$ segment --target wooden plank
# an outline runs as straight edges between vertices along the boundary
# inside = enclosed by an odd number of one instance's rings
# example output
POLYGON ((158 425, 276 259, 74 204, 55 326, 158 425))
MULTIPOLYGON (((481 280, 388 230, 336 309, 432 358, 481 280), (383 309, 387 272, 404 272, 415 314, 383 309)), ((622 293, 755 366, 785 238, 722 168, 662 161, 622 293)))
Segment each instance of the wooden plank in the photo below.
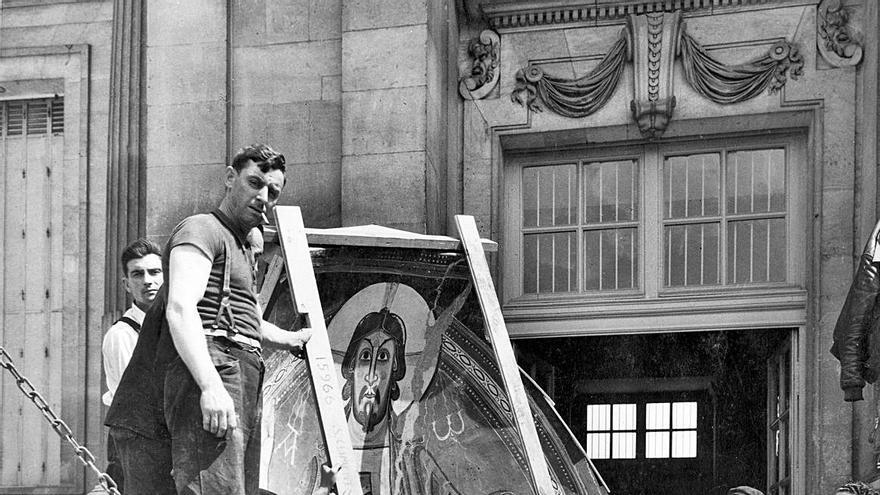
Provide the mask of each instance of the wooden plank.
MULTIPOLYGON (((25 240, 22 236, 25 226, 25 180, 23 172, 26 165, 26 150, 24 138, 7 138, 5 140, 5 186, 4 197, 6 216, 4 220, 4 233, 5 255, 1 261, 4 265, 4 295, 3 345, 18 367, 22 364, 24 345, 24 324, 25 304, 22 295, 25 283, 25 240)), ((22 420, 23 396, 9 376, 3 378, 3 400, 0 404, 0 418, 2 425, 0 436, 3 451, 0 460, 0 483, 7 486, 21 485, 21 448, 23 440, 22 420)))
MULTIPOLYGON (((45 303, 47 253, 45 183, 44 165, 47 159, 49 139, 44 136, 28 136, 27 143, 25 212, 26 216, 25 257, 25 326, 22 330, 25 336, 24 358, 21 364, 23 374, 28 377, 39 393, 45 396, 46 386, 46 364, 45 351, 47 347, 46 334, 48 323, 44 313, 45 303)), ((22 447, 22 482, 26 485, 44 484, 44 452, 47 447, 47 434, 45 422, 41 414, 32 405, 26 404, 21 420, 25 435, 22 447)))
MULTIPOLYGON (((47 252, 47 232, 48 224, 45 164, 49 156, 49 138, 33 136, 27 140, 27 155, 25 208, 26 220, 26 254, 25 260, 26 292, 25 307, 28 312, 43 311, 45 305, 46 269, 48 265, 47 252)), ((28 335, 32 336, 44 333, 44 328, 28 330, 28 335)))
MULTIPOLYGON (((11 173, 9 153, 7 147, 8 139, 4 135, 0 140, 0 182, 0 222, 2 235, 4 240, 8 238, 8 232, 6 227, 9 223, 7 216, 7 203, 9 195, 7 184, 7 175, 11 173)), ((9 409, 12 399, 9 395, 15 390, 11 376, 0 368, 0 439, 4 439, 8 425, 12 423, 15 418, 9 409)), ((5 289, 6 283, 6 242, 0 242, 0 292, 0 333, 0 343, 8 352, 12 352, 6 340, 7 327, 5 302, 7 298, 5 289)), ((11 446, 4 445, 4 441, 0 441, 0 486, 7 485, 8 458, 11 453, 11 446)))
MULTIPOLYGON (((24 311, 24 299, 21 293, 24 289, 25 279, 25 240, 23 236, 26 227, 25 204, 25 164, 26 157, 24 139, 7 139, 6 172, 6 183, 5 198, 7 217, 5 218, 4 241, 6 249, 6 257, 2 260, 5 264, 5 312, 11 312, 24 311)), ((5 335, 9 337, 8 330, 5 335)))
POLYGON ((474 286, 483 315, 487 334, 492 345, 509 399, 513 408, 516 425, 521 435, 527 460, 538 495, 550 495, 554 493, 549 471, 517 364, 498 300, 497 295, 476 225, 473 217, 466 215, 456 215, 455 220, 470 269, 474 286))
MULTIPOLYGON (((53 135, 50 140, 50 159, 44 170, 48 190, 47 199, 49 236, 47 240, 49 249, 47 261, 49 297, 46 301, 46 310, 49 314, 47 376, 48 382, 46 399, 58 415, 65 416, 68 411, 62 410, 63 384, 65 365, 63 351, 63 338, 62 289, 64 252, 63 237, 63 185, 61 181, 63 166, 64 140, 62 135, 53 135)), ((46 465, 46 478, 49 485, 61 484, 61 471, 62 443, 60 437, 49 429, 46 465)))
MULTIPOLYGON (((414 249, 426 249, 446 251, 462 251, 460 240, 451 237, 434 235, 425 235, 373 225, 360 226, 329 229, 306 229, 307 238, 310 246, 351 246, 414 249)), ((484 252, 495 252, 498 248, 497 243, 487 239, 482 239, 484 252)), ((277 242, 277 233, 272 229, 266 229, 264 237, 267 242, 277 242)))
POLYGON ((300 209, 292 206, 279 206, 274 209, 277 228, 294 304, 298 311, 306 316, 305 322, 312 330, 312 336, 307 346, 307 359, 319 414, 319 421, 331 465, 342 467, 337 480, 337 490, 340 495, 362 495, 357 467, 352 465, 353 452, 336 372, 325 322, 300 209))
MULTIPOLYGON (((63 185, 62 180, 64 160, 63 136, 59 135, 52 138, 52 159, 46 173, 48 182, 50 186, 50 225, 51 230, 50 245, 51 252, 48 261, 51 265, 50 272, 50 290, 49 307, 51 311, 61 311, 63 307, 62 293, 63 289, 62 283, 63 279, 63 263, 65 253, 63 239, 64 222, 63 217, 63 185)), ((118 264, 118 260, 107 260, 107 265, 118 264)))
MULTIPOLYGON (((21 415, 23 405, 23 396, 17 387, 12 377, 6 370, 0 369, 3 374, 2 404, 0 404, 0 419, 2 419, 2 429, 0 429, 0 480, 0 486, 21 486, 20 477, 21 448, 22 442, 21 415)), ((18 368, 20 361, 20 344, 9 338, 11 334, 22 329, 24 322, 24 313, 7 313, 3 319, 3 327, 8 340, 4 342, 4 347, 18 368)))
MULTIPOLYGON (((22 408, 22 423, 23 437, 21 447, 21 480, 23 485, 28 486, 44 484, 43 456, 47 445, 47 433, 48 425, 41 413, 29 400, 25 399, 22 408)), ((46 399, 45 379, 42 375, 43 367, 43 357, 45 342, 41 342, 46 323, 46 316, 40 313, 26 312, 22 331, 27 334, 35 334, 26 339, 26 346, 24 350, 24 357, 21 361, 19 367, 21 373, 29 379, 36 390, 46 399)))
MULTIPOLYGON (((47 361, 49 366, 48 382, 44 397, 54 411, 61 417, 66 417, 68 412, 62 409, 62 383, 64 367, 62 357, 62 312, 54 311, 49 314, 48 322, 49 326, 48 336, 49 342, 47 361)), ((61 483, 60 469, 61 465, 62 445, 60 437, 51 429, 47 429, 47 440, 45 478, 45 485, 57 485, 61 483)))
POLYGON ((283 257, 277 255, 272 257, 268 265, 258 297, 258 301, 265 317, 265 313, 268 309, 268 304, 284 269, 284 261, 283 257))

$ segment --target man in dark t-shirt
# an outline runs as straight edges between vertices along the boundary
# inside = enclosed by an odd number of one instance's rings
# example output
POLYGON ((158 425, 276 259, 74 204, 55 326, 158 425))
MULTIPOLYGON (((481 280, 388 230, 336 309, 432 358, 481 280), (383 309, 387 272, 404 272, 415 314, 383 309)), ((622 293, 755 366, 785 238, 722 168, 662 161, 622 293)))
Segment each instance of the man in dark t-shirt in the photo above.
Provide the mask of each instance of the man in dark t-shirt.
POLYGON ((138 453, 128 465, 131 470, 149 470, 130 477, 126 471, 126 494, 161 493, 176 489, 177 493, 234 495, 258 493, 260 447, 261 393, 264 368, 261 352, 264 343, 299 352, 311 335, 309 330, 285 331, 262 319, 255 287, 255 262, 248 236, 249 231, 263 222, 266 211, 275 205, 285 183, 285 161, 283 156, 265 145, 252 145, 240 150, 225 171, 226 195, 216 211, 185 218, 173 231, 163 257, 168 292, 165 316, 173 347, 172 358, 165 367, 164 385, 160 385, 169 452, 138 453), (161 465, 169 457, 172 470, 152 468, 161 465))
POLYGON ((254 145, 238 152, 225 174, 226 195, 214 214, 190 216, 176 228, 167 244, 168 302, 166 315, 172 340, 180 358, 168 365, 165 383, 165 415, 171 439, 173 475, 178 493, 233 494, 257 494, 259 478, 261 391, 264 367, 260 352, 262 341, 299 351, 310 336, 309 331, 288 332, 262 320, 256 297, 253 255, 245 236, 263 221, 265 212, 277 202, 285 182, 284 156, 264 145, 254 145), (229 291, 227 304, 221 294, 227 269, 229 291))

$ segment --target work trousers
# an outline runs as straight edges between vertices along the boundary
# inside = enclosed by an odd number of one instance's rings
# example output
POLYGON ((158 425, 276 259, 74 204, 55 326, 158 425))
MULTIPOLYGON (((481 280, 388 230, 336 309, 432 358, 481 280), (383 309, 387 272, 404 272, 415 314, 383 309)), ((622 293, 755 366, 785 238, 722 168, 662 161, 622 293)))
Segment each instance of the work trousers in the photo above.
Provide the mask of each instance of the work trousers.
POLYGON ((172 474, 178 494, 209 495, 254 495, 258 493, 262 404, 262 384, 264 373, 264 365, 259 349, 221 337, 207 337, 209 353, 226 389, 232 397, 239 425, 222 439, 204 430, 200 405, 201 391, 183 361, 178 357, 167 368, 164 386, 164 403, 165 417, 171 437, 172 474))
POLYGON ((108 431, 107 444, 107 457, 108 463, 105 471, 113 480, 116 483, 120 493, 124 493, 124 474, 121 463, 119 458, 118 449, 116 445, 116 441, 112 435, 111 436, 108 431))
POLYGON ((115 450, 116 460, 124 473, 124 480, 120 487, 122 493, 126 495, 172 495, 176 493, 173 481, 171 477, 171 447, 168 439, 156 439, 146 437, 127 429, 118 427, 110 427, 109 435, 110 443, 115 450))

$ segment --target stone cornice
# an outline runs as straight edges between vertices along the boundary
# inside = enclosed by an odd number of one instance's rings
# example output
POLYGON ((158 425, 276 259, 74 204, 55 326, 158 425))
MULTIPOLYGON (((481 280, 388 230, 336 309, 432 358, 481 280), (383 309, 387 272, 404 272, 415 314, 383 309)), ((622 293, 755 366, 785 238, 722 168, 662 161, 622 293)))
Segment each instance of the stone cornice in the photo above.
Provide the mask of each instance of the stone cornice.
POLYGON ((819 0, 625 0, 621 1, 595 0, 536 0, 524 2, 481 0, 465 0, 470 4, 476 3, 493 29, 498 30, 533 28, 546 28, 558 25, 574 24, 589 25, 624 23, 628 16, 657 12, 681 11, 685 15, 704 15, 741 10, 762 9, 786 6, 803 5, 815 5, 819 0))

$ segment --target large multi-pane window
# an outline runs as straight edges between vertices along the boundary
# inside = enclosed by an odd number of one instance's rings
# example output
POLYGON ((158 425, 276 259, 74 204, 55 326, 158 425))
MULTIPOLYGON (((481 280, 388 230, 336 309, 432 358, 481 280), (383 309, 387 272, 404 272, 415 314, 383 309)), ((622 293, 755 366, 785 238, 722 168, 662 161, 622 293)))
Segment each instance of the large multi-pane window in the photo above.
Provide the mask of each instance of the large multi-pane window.
POLYGON ((720 141, 691 145, 649 145, 619 149, 565 153, 567 161, 551 163, 525 158, 511 171, 519 175, 512 183, 518 208, 508 233, 516 244, 512 295, 558 295, 657 292, 696 288, 754 287, 792 284, 790 256, 792 224, 792 152, 786 140, 762 141, 720 141))
POLYGON ((636 287, 638 254, 637 249, 639 198, 639 173, 637 160, 613 161, 527 167, 522 170, 523 213, 522 226, 524 266, 523 271, 524 293, 555 293, 600 290, 630 289, 636 287))
POLYGON ((684 459, 697 457, 698 405, 696 401, 640 402, 622 403, 588 404, 586 410, 586 435, 584 444, 588 456, 592 459, 684 459))
POLYGON ((646 404, 646 458, 691 458, 696 457, 697 447, 697 402, 658 402, 646 404))
POLYGON ((785 148, 747 150, 722 150, 718 152, 664 157, 663 163, 663 215, 664 285, 668 287, 773 282, 784 282, 786 273, 786 247, 785 148), (727 264, 726 275, 721 273, 722 261, 727 264), (727 238, 722 246, 722 236, 727 238))
POLYGON ((636 459, 636 404, 589 404, 587 408, 586 420, 587 424, 586 449, 589 457, 593 459, 636 459))

